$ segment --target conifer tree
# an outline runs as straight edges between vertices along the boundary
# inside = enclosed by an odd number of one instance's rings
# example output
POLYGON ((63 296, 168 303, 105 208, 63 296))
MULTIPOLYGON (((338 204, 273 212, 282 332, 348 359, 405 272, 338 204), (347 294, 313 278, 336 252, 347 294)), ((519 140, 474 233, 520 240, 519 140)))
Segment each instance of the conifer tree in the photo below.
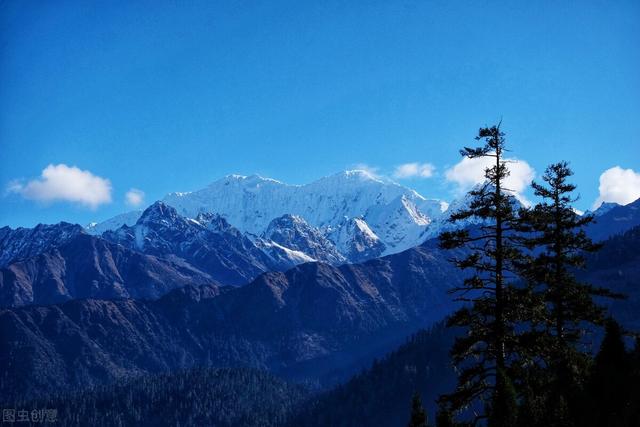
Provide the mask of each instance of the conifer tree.
POLYGON ((428 422, 427 415, 422 403, 419 393, 415 392, 413 396, 412 401, 411 417, 407 427, 428 427, 428 422))
POLYGON ((444 232, 440 236, 440 246, 445 249, 461 248, 469 255, 452 260, 458 268, 473 271, 460 287, 453 290, 458 295, 456 300, 466 302, 465 306, 452 315, 448 322, 448 326, 459 326, 467 329, 467 335, 457 339, 451 351, 454 364, 458 366, 460 373, 456 390, 449 395, 441 396, 440 403, 456 411, 473 404, 477 405, 487 401, 485 413, 476 415, 474 419, 488 418, 490 426, 512 426, 517 407, 510 377, 510 363, 516 355, 517 336, 514 327, 520 317, 523 295, 517 286, 517 261, 521 256, 515 233, 517 218, 516 202, 512 191, 505 186, 509 171, 505 157, 506 145, 504 134, 498 125, 488 128, 481 128, 476 138, 484 144, 477 148, 463 148, 461 155, 470 159, 489 159, 489 166, 485 171, 486 182, 469 192, 470 202, 468 206, 451 215, 450 220, 453 224, 471 218, 483 220, 477 227, 444 232))
MULTIPOLYGON (((527 278, 536 298, 529 300, 535 303, 529 306, 529 317, 535 330, 530 336, 535 336, 529 352, 534 356, 538 356, 552 371, 551 387, 555 396, 550 396, 551 406, 547 412, 556 412, 554 419, 575 418, 565 412, 570 409, 572 397, 577 396, 577 391, 586 376, 587 356, 579 351, 579 342, 585 332, 586 324, 603 324, 605 310, 596 303, 595 297, 616 297, 612 292, 583 283, 576 278, 576 269, 583 267, 585 263, 584 253, 595 252, 599 247, 585 234, 585 228, 593 219, 591 215, 578 216, 571 206, 577 199, 571 195, 576 186, 566 181, 573 174, 565 161, 548 166, 542 178, 545 184, 532 183, 535 194, 543 200, 532 209, 520 211, 519 231, 527 234, 521 239, 531 252, 527 262, 523 262, 521 274, 527 278)), ((567 425, 558 421, 557 425, 567 425)))
MULTIPOLYGON (((610 318, 607 322, 605 335, 595 361, 589 386, 590 398, 586 411, 589 415, 585 425, 602 426, 631 426, 629 417, 633 411, 632 405, 637 405, 630 401, 632 394, 632 380, 631 357, 626 351, 623 339, 622 330, 619 324, 610 318)), ((637 417, 637 406, 635 409, 637 417)))

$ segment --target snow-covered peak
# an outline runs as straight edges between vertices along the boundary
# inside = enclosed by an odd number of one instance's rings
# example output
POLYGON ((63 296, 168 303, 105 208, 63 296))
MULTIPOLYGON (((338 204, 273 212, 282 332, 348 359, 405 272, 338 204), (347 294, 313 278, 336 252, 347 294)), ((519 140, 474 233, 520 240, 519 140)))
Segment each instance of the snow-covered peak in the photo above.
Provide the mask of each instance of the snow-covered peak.
POLYGON ((381 181, 380 177, 375 176, 374 174, 369 171, 362 169, 355 169, 351 170, 348 170, 335 174, 336 176, 340 175, 344 176, 348 178, 352 178, 363 179, 368 180, 381 181))
MULTIPOLYGON (((167 205, 174 207, 180 215, 195 219, 200 213, 216 213, 225 219, 228 223, 242 232, 259 236, 265 232, 271 221, 284 215, 298 216, 312 227, 323 230, 338 227, 345 218, 362 218, 371 230, 384 244, 388 253, 401 251, 419 243, 418 239, 433 220, 441 215, 446 204, 438 200, 427 199, 413 190, 387 179, 375 176, 365 170, 350 170, 331 175, 303 185, 289 185, 276 180, 259 176, 230 175, 215 181, 201 190, 185 193, 170 193, 162 201, 167 205)), ((131 217, 141 215, 132 212, 117 219, 92 227, 92 231, 118 227, 123 223, 132 224, 131 217)))
POLYGON ((178 214, 175 208, 171 207, 160 201, 157 201, 144 210, 144 211, 140 217, 136 222, 138 224, 155 224, 170 225, 178 221, 183 220, 178 214))
POLYGON ((375 241, 379 241, 380 240, 376 234, 371 230, 366 222, 361 218, 353 218, 352 221, 356 230, 368 239, 375 241))
POLYGON ((367 182, 383 184, 386 182, 391 182, 375 175, 368 171, 359 169, 348 170, 324 177, 316 181, 316 183, 331 183, 331 185, 337 185, 350 183, 356 185, 360 185, 363 183, 367 182))
POLYGON ((254 185, 267 182, 271 183, 282 184, 281 182, 271 178, 265 177, 258 174, 253 174, 248 176, 236 174, 232 174, 224 177, 223 180, 229 181, 235 181, 240 182, 245 184, 243 185, 254 185))
POLYGON ((242 175, 232 174, 211 183, 207 188, 214 190, 218 189, 221 186, 232 186, 236 188, 243 188, 248 189, 255 188, 259 188, 263 186, 287 186, 279 181, 271 178, 263 177, 257 174, 246 176, 242 175))
POLYGON ((614 208, 615 208, 622 205, 619 204, 614 202, 602 202, 598 208, 593 212, 593 215, 597 217, 605 214, 614 208))
POLYGON ((386 249, 385 245, 381 240, 371 229, 364 219, 360 217, 354 218, 345 218, 343 222, 337 227, 328 230, 328 237, 333 241, 340 252, 352 262, 357 262, 362 261, 380 256, 386 249))

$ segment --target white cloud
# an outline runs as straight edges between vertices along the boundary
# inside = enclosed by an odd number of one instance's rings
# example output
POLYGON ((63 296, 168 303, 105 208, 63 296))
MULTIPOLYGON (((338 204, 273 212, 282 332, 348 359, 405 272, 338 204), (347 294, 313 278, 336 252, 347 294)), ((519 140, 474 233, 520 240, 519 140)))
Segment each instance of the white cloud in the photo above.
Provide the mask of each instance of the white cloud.
POLYGON ((82 170, 75 166, 71 167, 64 164, 48 165, 42 172, 40 178, 32 180, 24 184, 18 181, 12 181, 7 188, 9 192, 18 194, 27 199, 45 202, 66 201, 76 203, 94 209, 102 204, 111 202, 111 182, 107 179, 93 175, 90 171, 82 170))
POLYGON ((125 200, 128 205, 133 207, 137 207, 141 205, 144 201, 145 193, 139 189, 131 188, 125 195, 125 200))
POLYGON ((599 182, 599 196, 593 204, 592 209, 598 208, 602 202, 614 202, 623 205, 630 203, 640 198, 640 174, 631 169, 623 169, 619 166, 615 166, 605 171, 600 175, 599 182))
POLYGON ((420 163, 414 162, 410 163, 402 164, 396 167, 393 176, 398 179, 401 179, 417 177, 426 178, 432 177, 435 171, 435 166, 429 163, 420 163))
MULTIPOLYGON (((457 184, 459 192, 463 192, 468 191, 471 187, 485 181, 485 169, 492 167, 496 161, 492 158, 484 157, 472 158, 464 157, 462 160, 452 167, 445 171, 445 176, 446 180, 457 184)), ((523 195, 524 191, 528 188, 535 175, 535 171, 526 161, 515 159, 504 159, 509 162, 507 165, 511 174, 505 179, 505 187, 513 192, 516 197, 525 205, 531 204, 523 195)))

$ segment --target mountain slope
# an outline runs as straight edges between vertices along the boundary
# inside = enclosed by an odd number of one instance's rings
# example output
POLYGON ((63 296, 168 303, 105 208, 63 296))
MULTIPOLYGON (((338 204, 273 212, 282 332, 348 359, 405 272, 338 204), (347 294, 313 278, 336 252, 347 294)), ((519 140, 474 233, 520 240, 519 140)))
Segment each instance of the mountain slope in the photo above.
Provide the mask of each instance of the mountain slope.
POLYGON ((603 241, 610 237, 624 232, 632 228, 640 225, 640 199, 623 206, 615 204, 606 204, 594 212, 595 218, 595 222, 589 225, 587 232, 590 237, 597 241, 603 241))
MULTIPOLYGON (((158 298, 170 290, 190 284, 197 285, 218 283, 239 286, 247 283, 266 271, 282 271, 304 262, 313 262, 315 259, 298 250, 290 249, 270 240, 252 236, 253 240, 233 227, 221 216, 214 214, 199 214, 195 220, 179 216, 175 209, 159 201, 148 208, 133 226, 122 226, 119 230, 105 232, 102 237, 89 235, 78 225, 63 223, 52 225, 40 225, 32 229, 11 230, 8 226, 0 230, 0 246, 6 265, 0 269, 0 306, 19 306, 27 304, 52 304, 75 298, 158 298)), ((304 223, 289 227, 276 221, 269 236, 292 246, 313 253, 317 258, 337 263, 345 261, 326 238, 304 223)))
POLYGON ((447 291, 458 276, 439 253, 430 248, 423 247, 358 265, 345 265, 338 268, 316 263, 303 264, 284 273, 266 273, 247 286, 223 290, 217 295, 201 299, 190 287, 174 291, 156 301, 134 301, 74 300, 63 304, 44 307, 34 306, 0 311, 0 360, 1 394, 16 397, 105 383, 127 376, 204 366, 242 365, 268 369, 297 380, 316 380, 348 374, 349 367, 361 366, 361 361, 391 349, 401 338, 445 315, 452 307, 447 291))
POLYGON ((601 250, 591 255, 587 260, 587 270, 580 273, 580 278, 589 283, 609 288, 626 296, 624 300, 604 301, 617 320, 630 330, 636 331, 640 330, 640 319, 638 315, 640 311, 640 226, 636 226, 621 234, 616 235, 605 241, 601 250))
POLYGON ((15 262, 0 270, 0 306, 19 306, 29 304, 51 304, 78 298, 103 298, 108 299, 131 298, 157 298, 176 288, 188 285, 203 285, 216 283, 210 276, 179 260, 169 260, 139 253, 96 237, 81 233, 61 245, 50 249, 24 260, 15 262))
POLYGON ((61 222, 62 223, 52 225, 40 224, 33 228, 18 228, 14 230, 9 227, 4 227, 0 228, 0 267, 7 266, 13 262, 29 258, 42 253, 50 249, 61 245, 83 232, 82 227, 76 224, 61 222))

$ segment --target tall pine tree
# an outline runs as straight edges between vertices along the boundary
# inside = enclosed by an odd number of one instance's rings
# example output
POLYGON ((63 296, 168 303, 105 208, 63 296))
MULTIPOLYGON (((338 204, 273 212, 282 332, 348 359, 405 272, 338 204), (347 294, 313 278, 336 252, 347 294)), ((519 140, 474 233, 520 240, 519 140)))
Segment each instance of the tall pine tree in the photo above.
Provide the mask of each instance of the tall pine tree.
POLYGON ((452 357, 460 372, 457 388, 452 394, 441 396, 440 403, 454 411, 473 405, 476 410, 484 406, 485 412, 475 415, 475 420, 486 418, 491 426, 511 426, 515 424, 517 409, 510 373, 510 363, 517 354, 517 335, 515 326, 521 316, 522 292, 517 286, 517 261, 521 256, 514 233, 517 222, 517 205, 513 193, 504 184, 510 173, 505 157, 506 145, 504 135, 499 125, 479 130, 476 139, 484 144, 477 148, 464 148, 460 154, 470 159, 488 159, 489 166, 485 171, 486 182, 469 192, 470 201, 467 207, 451 215, 450 221, 455 224, 470 218, 482 219, 477 227, 444 232, 440 236, 440 246, 445 249, 463 248, 469 254, 453 261, 458 268, 473 272, 460 287, 453 290, 458 294, 456 300, 466 302, 465 306, 452 315, 448 322, 449 326, 459 326, 467 329, 467 335, 457 339, 451 351, 452 357))
MULTIPOLYGON (((553 402, 567 402, 571 407, 571 398, 575 396, 586 374, 586 356, 580 352, 579 346, 587 324, 601 325, 604 320, 605 309, 596 303, 595 297, 615 297, 609 291, 582 282, 576 278, 576 270, 584 266, 584 255, 600 248, 585 234, 585 228, 594 218, 589 215, 579 216, 571 206, 577 199, 571 195, 576 186, 566 181, 573 174, 565 161, 548 166, 542 178, 545 184, 531 183, 536 195, 543 199, 534 208, 520 211, 520 231, 527 235, 522 239, 531 252, 527 262, 522 263, 522 273, 528 280, 537 298, 538 305, 530 306, 530 318, 536 329, 537 344, 534 348, 543 361, 552 371, 553 402)), ((562 409, 550 408, 558 411, 562 409)))

